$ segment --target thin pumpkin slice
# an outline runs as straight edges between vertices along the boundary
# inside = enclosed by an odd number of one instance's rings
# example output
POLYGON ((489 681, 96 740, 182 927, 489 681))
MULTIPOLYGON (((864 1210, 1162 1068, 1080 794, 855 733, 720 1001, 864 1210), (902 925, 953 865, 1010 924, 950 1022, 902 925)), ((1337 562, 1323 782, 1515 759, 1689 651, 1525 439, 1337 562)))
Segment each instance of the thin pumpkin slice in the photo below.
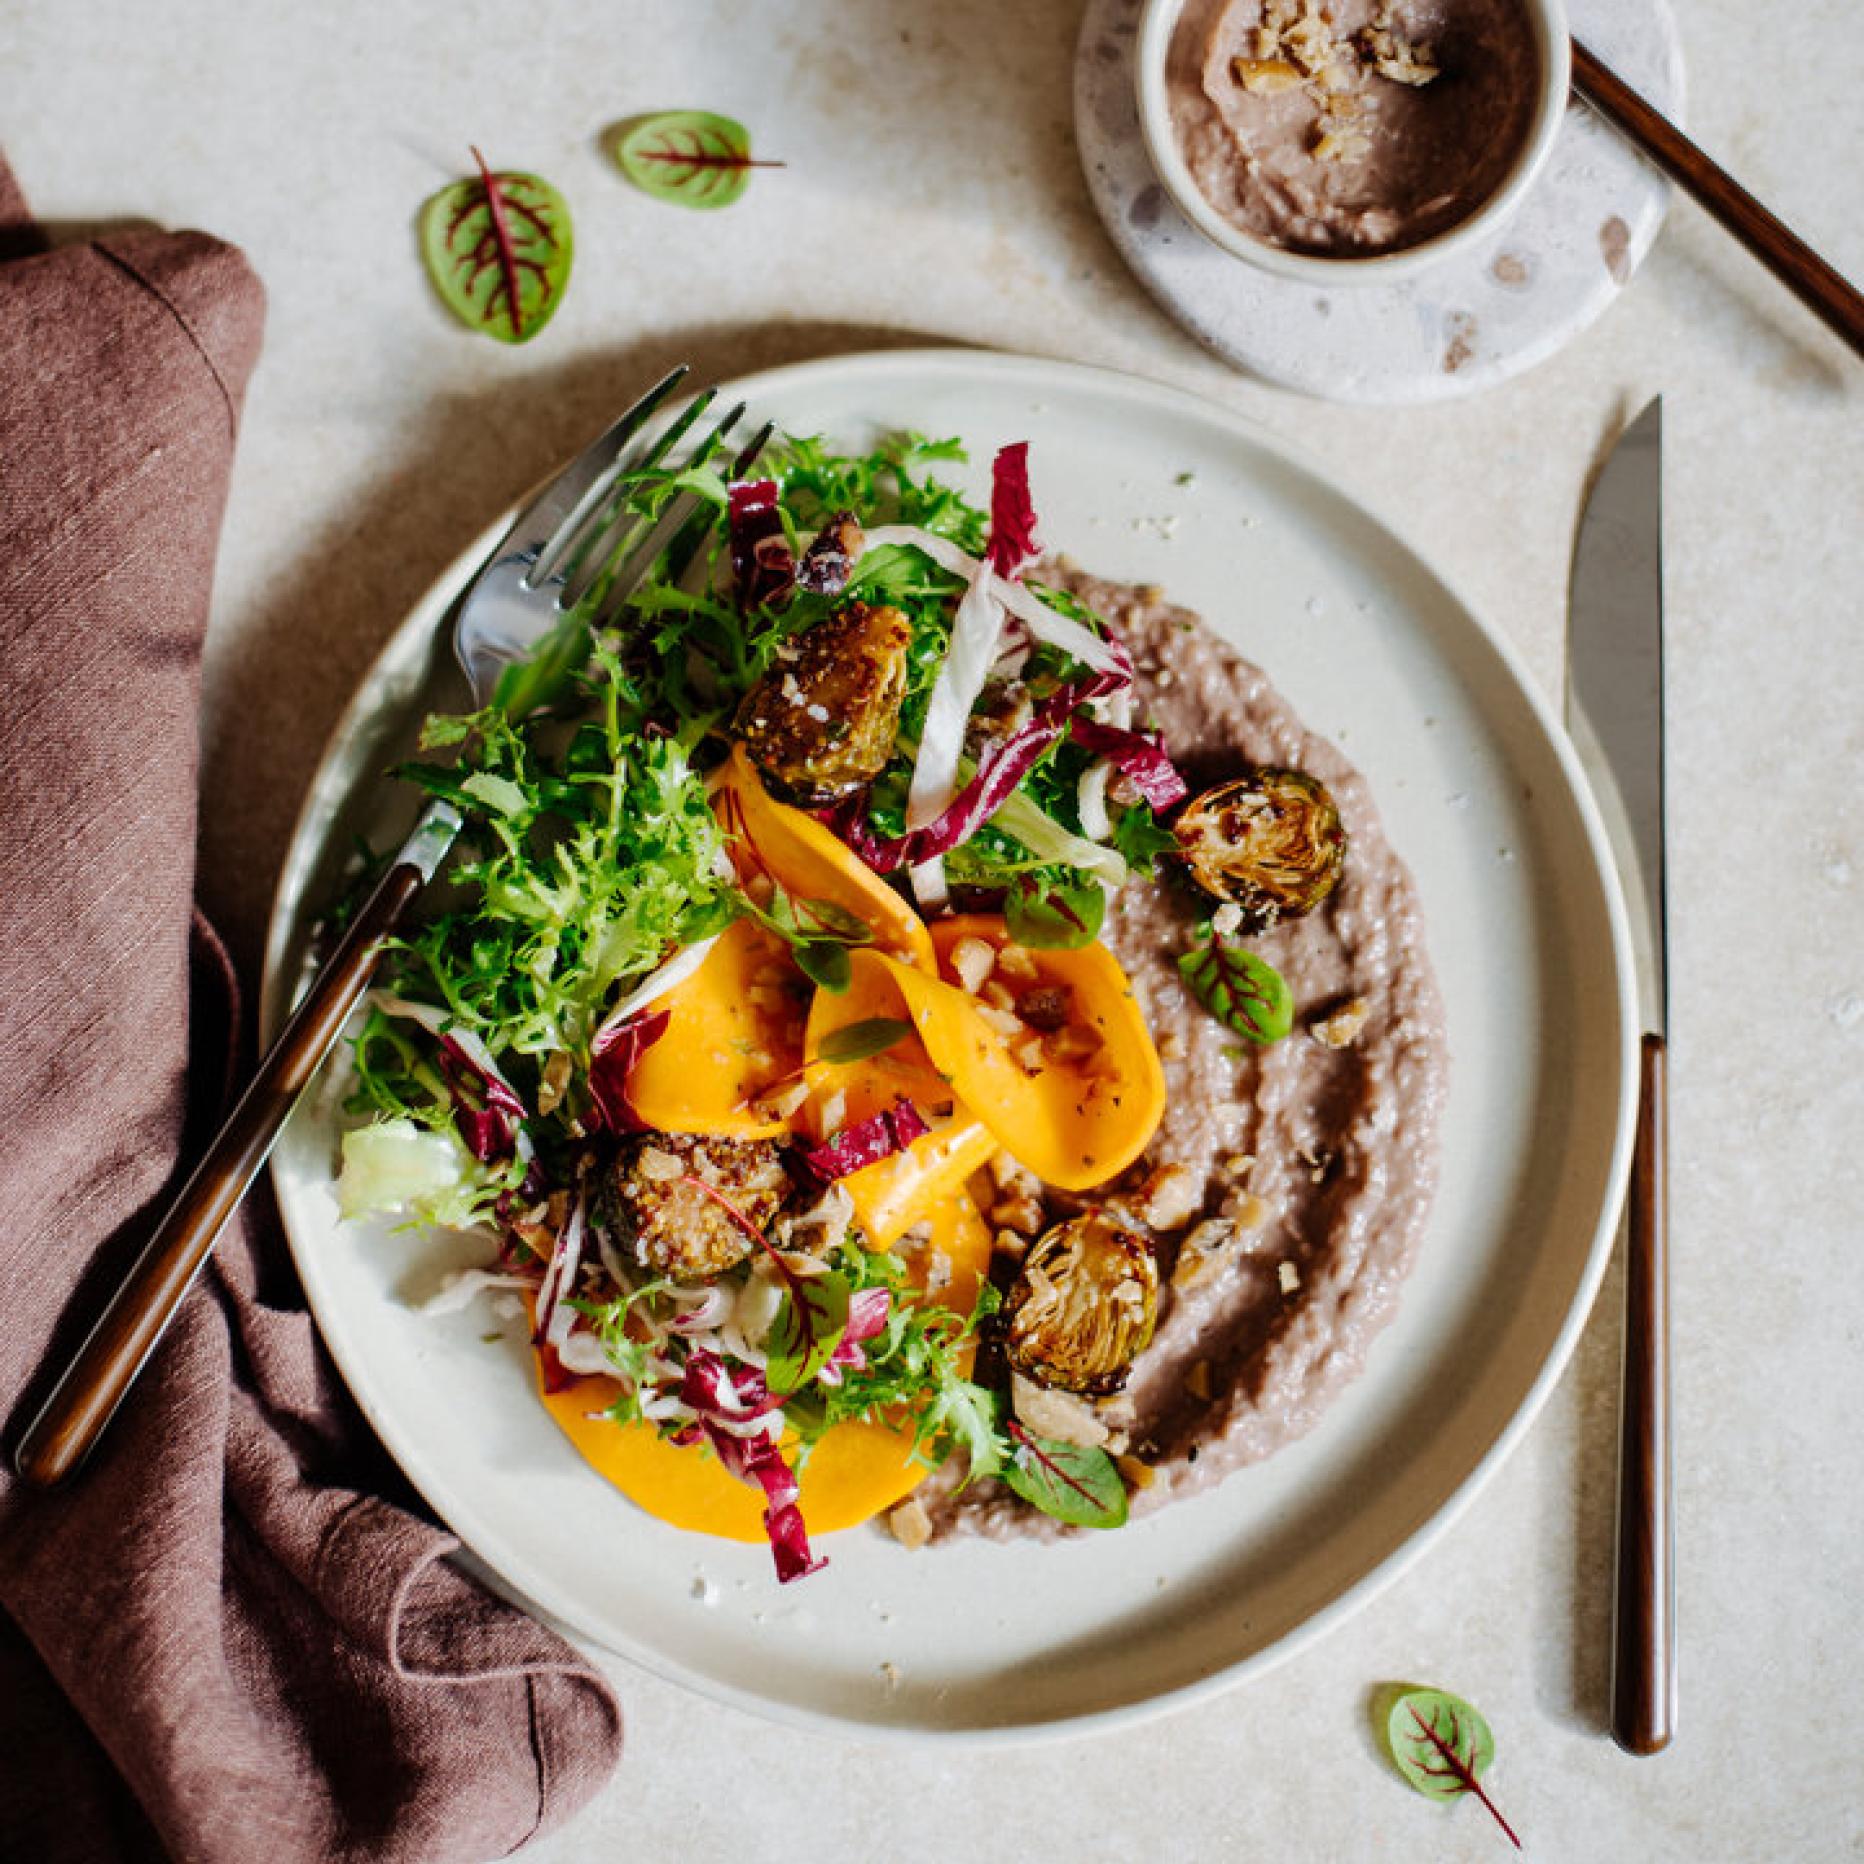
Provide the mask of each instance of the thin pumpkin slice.
POLYGON ((751 920, 739 919, 725 929, 699 969, 654 1003, 670 1020, 664 1034, 639 1057, 628 1077, 628 1100, 643 1124, 668 1132, 721 1134, 741 1138, 781 1137, 788 1129, 785 1121, 760 1103, 763 1097, 795 1076, 801 1067, 808 985, 792 964, 783 941, 751 920))
MULTIPOLYGON (((819 993, 812 1006, 805 1045, 805 1077, 818 1101, 839 1090, 848 1101, 847 1118, 862 1117, 895 1099, 873 1072, 880 1056, 852 1067, 823 1061, 822 1046, 838 1030, 891 1018, 913 1026, 886 1055, 909 1099, 913 1080, 929 1094, 944 1093, 989 1129, 1001 1146, 1044 1181, 1067 1191, 1103 1184, 1137 1159, 1157 1129, 1164 1107, 1163 1070, 1123 969, 1104 945, 1029 953, 1036 975, 1025 988, 1062 992, 1068 1025, 1051 1041, 1034 1029, 1000 1027, 966 989, 873 950, 854 951, 852 988, 841 994, 819 993)), ((1011 941, 1000 916, 970 915, 939 922, 933 933, 936 949, 948 955, 964 937, 977 937, 1000 948, 1011 941)))
POLYGON ((737 843, 733 854, 748 882, 759 865, 798 902, 820 900, 854 915, 871 929, 877 949, 931 972, 937 968, 927 927, 910 906, 856 856, 851 849, 813 816, 771 797, 741 747, 734 747, 714 799, 714 808, 737 843))
MULTIPOLYGON (((763 1541, 764 1495, 734 1477, 706 1450, 669 1444, 648 1424, 617 1425, 602 1415, 622 1395, 619 1383, 603 1376, 577 1378, 555 1391, 544 1389, 540 1366, 539 1393, 546 1408, 581 1455, 604 1477, 646 1512, 681 1529, 747 1542, 763 1541)), ((800 1471, 800 1508, 811 1535, 855 1527, 903 1500, 931 1473, 911 1457, 911 1427, 856 1421, 836 1426, 819 1441, 800 1471)), ((967 1313, 990 1261, 991 1233, 967 1193, 948 1191, 926 1214, 932 1236, 914 1263, 944 1257, 952 1276, 938 1299, 967 1313)), ((786 1442, 784 1453, 794 1459, 794 1445, 786 1442)))

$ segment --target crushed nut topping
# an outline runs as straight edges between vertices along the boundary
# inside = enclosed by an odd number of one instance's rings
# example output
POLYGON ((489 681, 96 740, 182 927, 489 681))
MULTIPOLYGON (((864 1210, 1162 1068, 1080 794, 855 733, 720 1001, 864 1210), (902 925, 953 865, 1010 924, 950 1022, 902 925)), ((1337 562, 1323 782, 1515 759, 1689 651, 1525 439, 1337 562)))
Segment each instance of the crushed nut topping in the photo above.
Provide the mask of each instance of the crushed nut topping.
POLYGON ((1363 1029, 1370 1015, 1370 1006, 1363 997, 1355 997, 1310 1022, 1309 1029, 1313 1038, 1323 1046, 1335 1050, 1345 1049, 1353 1044, 1363 1029))
POLYGON ((1254 35, 1253 56, 1233 59, 1231 74, 1243 89, 1257 96, 1277 96, 1303 89, 1318 107, 1309 145, 1317 160, 1349 162, 1369 152, 1371 141, 1360 119, 1364 88, 1374 77, 1413 88, 1427 85, 1441 74, 1433 48, 1407 39, 1395 26, 1392 0, 1379 0, 1370 23, 1355 34, 1342 34, 1322 9, 1321 0, 1266 0, 1262 24, 1254 35))

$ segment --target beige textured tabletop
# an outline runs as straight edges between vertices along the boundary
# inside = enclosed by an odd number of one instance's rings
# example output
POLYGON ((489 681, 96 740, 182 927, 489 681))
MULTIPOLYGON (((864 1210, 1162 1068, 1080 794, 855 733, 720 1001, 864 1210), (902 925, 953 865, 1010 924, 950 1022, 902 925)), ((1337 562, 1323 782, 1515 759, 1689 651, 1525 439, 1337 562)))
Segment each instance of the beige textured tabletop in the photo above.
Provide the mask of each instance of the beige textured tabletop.
MULTIPOLYGON (((871 346, 948 340, 1101 362, 1190 388, 1302 444, 1444 569, 1558 693, 1568 558, 1579 493, 1609 436, 1654 391, 1665 395, 1670 673, 1680 1737, 1659 1759, 1627 1759, 1603 1733, 1619 1312, 1614 1274, 1574 1362, 1525 1444, 1436 1548, 1343 1628, 1241 1689, 1127 1732, 1009 1751, 872 1745, 766 1725, 616 1663, 630 1746, 607 1794, 536 1859, 1166 1858, 1492 1859, 1503 1840, 1474 1806, 1443 1811, 1406 1792, 1376 1755, 1365 1705, 1390 1678, 1436 1681, 1480 1702, 1501 1737, 1493 1788, 1535 1857, 1582 1860, 1864 1857, 1864 1491, 1860 1477, 1864 1045, 1864 369, 1685 202, 1623 300, 1559 356, 1516 382, 1451 406, 1373 411, 1307 403, 1242 379, 1201 354, 1129 280, 1089 208, 1069 126, 1074 0, 665 0, 280 2, 2 0, 0 94, 8 153, 42 213, 62 223, 132 216, 209 228, 245 246, 270 291, 269 337, 247 410, 209 648, 202 894, 250 963, 290 822, 325 735, 384 634, 466 540, 663 365, 685 356, 710 375, 871 346), (452 324, 422 275, 411 227, 420 200, 463 168, 467 143, 556 180, 578 210, 578 274, 563 312, 535 345, 506 350, 452 324), (741 115, 790 167, 725 215, 682 214, 629 191, 602 150, 602 127, 644 109, 694 105, 741 115)), ((1855 210, 1864 73, 1852 0, 1678 0, 1699 137, 1852 277, 1864 276, 1864 222, 1855 210)))

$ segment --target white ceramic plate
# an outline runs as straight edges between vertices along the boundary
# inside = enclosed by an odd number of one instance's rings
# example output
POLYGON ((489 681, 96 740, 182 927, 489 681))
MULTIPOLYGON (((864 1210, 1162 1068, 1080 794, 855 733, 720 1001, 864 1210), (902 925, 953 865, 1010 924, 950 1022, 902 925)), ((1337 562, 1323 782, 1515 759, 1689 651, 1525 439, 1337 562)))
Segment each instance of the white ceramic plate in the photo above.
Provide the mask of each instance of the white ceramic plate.
MULTIPOLYGON (((336 1222, 331 1093, 313 1094, 286 1129, 273 1170, 299 1268, 323 1335, 364 1411, 416 1486, 502 1584, 576 1632, 712 1696, 787 1719, 924 1735, 1074 1729, 1229 1685, 1336 1623, 1423 1549, 1518 1439, 1566 1360, 1601 1274, 1627 1157, 1632 1026, 1623 914, 1595 816, 1563 739, 1510 654, 1412 552, 1311 467, 1247 424, 1187 397, 1131 378, 1011 357, 955 351, 866 355, 782 369, 737 384, 758 416, 855 444, 890 426, 965 437, 978 490, 998 444, 1028 438, 1043 539, 1107 576, 1162 583, 1260 660, 1310 725, 1338 741, 1370 778, 1393 843, 1419 878, 1454 1056, 1441 1193, 1420 1263, 1366 1373, 1303 1442, 1130 1528, 1056 1547, 968 1543, 912 1555, 873 1528, 822 1538, 828 1569, 779 1589, 765 1549, 688 1536, 646 1517, 589 1471, 532 1398, 526 1349, 475 1311, 437 1319, 409 1305, 473 1250, 336 1222)), ((270 925, 266 1008, 273 1027, 353 829, 384 833, 413 812, 382 772, 431 698, 457 703, 436 624, 492 538, 479 539, 400 627, 338 728, 300 820, 270 925)))

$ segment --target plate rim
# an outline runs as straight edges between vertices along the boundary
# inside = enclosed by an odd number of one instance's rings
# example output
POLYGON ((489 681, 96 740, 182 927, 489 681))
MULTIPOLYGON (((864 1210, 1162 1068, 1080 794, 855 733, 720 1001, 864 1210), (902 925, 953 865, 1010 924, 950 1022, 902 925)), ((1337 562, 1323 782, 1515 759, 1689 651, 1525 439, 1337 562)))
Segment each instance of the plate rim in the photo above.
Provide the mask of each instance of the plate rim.
MULTIPOLYGON (((719 392, 749 401, 809 385, 812 378, 910 371, 1011 376, 1058 393, 1073 384, 1216 427, 1336 496, 1448 596, 1468 634, 1486 652, 1531 717, 1562 779, 1561 793, 1581 832, 1606 918, 1619 1052, 1612 1142, 1584 1264, 1552 1343, 1507 1421, 1432 1513, 1387 1554, 1274 1642, 1208 1673, 1153 1693, 1077 1715, 989 1726, 932 1726, 876 1721, 804 1706, 700 1674, 648 1648, 620 1644, 521 1560, 494 1562, 456 1521, 478 1515, 404 1447, 393 1422, 356 1379, 337 1344, 343 1327, 329 1316, 290 1219, 288 1189, 269 1165, 287 1242, 318 1332, 356 1405, 402 1472, 459 1540, 479 1576, 506 1598, 603 1651, 703 1697, 780 1724, 882 1744, 927 1743, 979 1748, 1044 1744, 1135 1725, 1226 1692, 1297 1656, 1397 1582, 1458 1522, 1525 1437, 1569 1364, 1605 1276, 1619 1222, 1635 1126, 1637 1020, 1629 925, 1622 886, 1597 805, 1568 736, 1520 654, 1441 568, 1344 477, 1301 447, 1244 415, 1170 384, 1108 366, 957 345, 848 352, 776 366, 721 383, 719 392)), ((286 1010, 299 920, 289 904, 319 860, 325 843, 311 834, 343 748, 380 707, 379 689, 411 639, 430 638, 444 624, 454 599, 523 505, 520 497, 447 563, 387 633, 327 737, 291 829, 268 915, 259 1003, 260 1040, 270 1041, 286 1010)))

